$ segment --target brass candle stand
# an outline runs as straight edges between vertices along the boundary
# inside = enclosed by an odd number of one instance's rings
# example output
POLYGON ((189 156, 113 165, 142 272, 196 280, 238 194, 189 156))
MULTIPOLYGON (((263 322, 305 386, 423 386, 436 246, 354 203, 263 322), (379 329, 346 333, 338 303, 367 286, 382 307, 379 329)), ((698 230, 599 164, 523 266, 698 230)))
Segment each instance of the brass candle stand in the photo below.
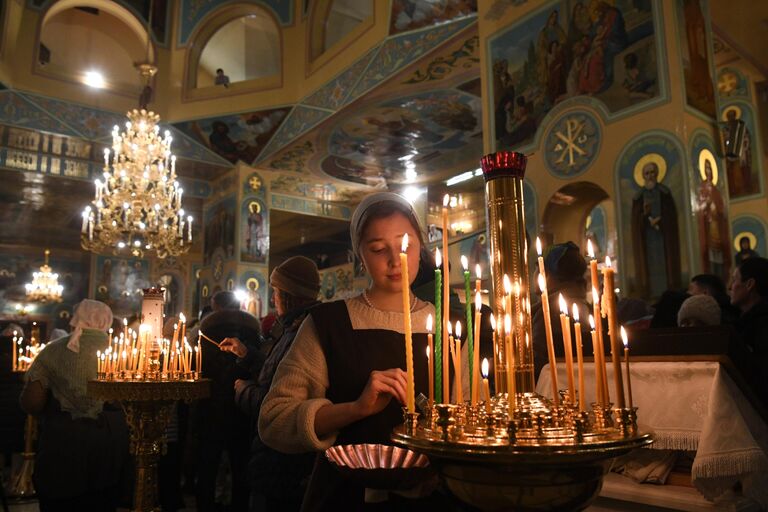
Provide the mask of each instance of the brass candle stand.
POLYGON ((467 403, 461 405, 439 404, 425 411, 424 417, 414 429, 409 421, 394 431, 392 438, 395 444, 427 455, 449 489, 457 498, 482 510, 579 510, 587 506, 600 490, 603 477, 609 468, 611 459, 652 442, 651 434, 638 432, 635 410, 623 409, 608 409, 593 405, 592 411, 581 411, 570 403, 562 402, 556 407, 548 400, 532 392, 517 395, 517 404, 511 416, 506 394, 493 397, 491 414, 487 414, 484 402, 473 408, 467 403), (608 423, 611 417, 616 418, 613 423, 608 423))
POLYGON ((132 510, 138 512, 160 511, 157 502, 157 466, 159 458, 166 448, 164 434, 169 421, 174 402, 182 400, 187 402, 208 397, 210 393, 210 380, 197 378, 170 380, 161 380, 161 375, 157 372, 152 380, 93 380, 88 382, 88 395, 99 400, 119 402, 124 409, 130 432, 130 451, 135 457, 135 484, 132 510))
POLYGON ((405 424, 395 429, 391 437, 395 444, 427 455, 449 489, 458 499, 482 510, 517 510, 528 511, 559 510, 582 510, 598 494, 612 458, 653 442, 651 434, 638 432, 636 409, 612 408, 610 403, 593 404, 589 410, 579 410, 577 398, 561 392, 553 401, 534 392, 532 337, 528 255, 523 204, 523 181, 527 159, 522 153, 501 152, 485 156, 481 162, 486 183, 494 313, 497 319, 509 317, 511 326, 504 328, 505 336, 494 335, 494 357, 497 393, 491 400, 489 413, 484 402, 472 407, 469 403, 427 405, 421 420, 414 426, 414 415, 407 415, 405 424), (510 282, 513 292, 505 291, 504 281, 510 282), (511 408, 508 393, 512 393, 513 403, 511 408))

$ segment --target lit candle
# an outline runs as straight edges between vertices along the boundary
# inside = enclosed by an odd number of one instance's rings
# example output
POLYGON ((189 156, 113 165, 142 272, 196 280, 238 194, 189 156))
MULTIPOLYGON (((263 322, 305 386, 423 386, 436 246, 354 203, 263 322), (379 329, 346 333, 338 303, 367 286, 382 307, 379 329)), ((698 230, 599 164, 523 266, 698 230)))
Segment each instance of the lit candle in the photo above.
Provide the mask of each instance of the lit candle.
POLYGON ((429 345, 426 349, 426 355, 428 368, 429 392, 428 402, 431 407, 434 402, 434 390, 433 373, 432 358, 430 355, 430 348, 429 345))
POLYGON ((475 406, 478 400, 480 379, 479 357, 480 353, 480 334, 481 314, 482 300, 480 292, 478 290, 475 294, 475 315, 473 327, 474 327, 474 358, 471 375, 473 384, 471 396, 472 405, 475 406))
POLYGON ((498 360, 498 353, 499 355, 498 346, 499 344, 497 331, 496 326, 496 321, 492 312, 489 317, 492 331, 493 347, 494 368, 495 382, 497 392, 499 387, 498 360))
POLYGON ((460 321, 456 322, 455 336, 453 342, 454 351, 453 352, 455 371, 455 380, 457 403, 463 404, 462 370, 461 359, 461 339, 462 329, 460 321))
POLYGON ((543 256, 542 255, 542 245, 540 240, 537 236, 535 243, 538 258, 537 259, 539 271, 540 275, 546 276, 543 256))
POLYGON ((633 403, 631 381, 629 354, 628 339, 627 334, 623 326, 620 326, 620 332, 621 336, 624 347, 624 353, 626 370, 627 386, 627 391, 628 405, 630 410, 633 409, 633 403))
MULTIPOLYGON (((180 314, 179 312, 179 318, 181 325, 181 332, 179 336, 179 339, 183 341, 185 339, 186 329, 186 318, 182 311, 180 314)), ((153 337, 158 337, 162 334, 160 333, 152 333, 153 337)))
MULTIPOLYGON (((444 345, 448 340, 448 331, 450 323, 450 275, 448 245, 448 208, 450 201, 450 196, 445 194, 443 200, 443 205, 441 213, 442 217, 442 250, 444 259, 443 294, 444 313, 442 327, 442 338, 444 345)), ((450 398, 449 375, 448 371, 449 365, 449 346, 443 346, 443 372, 444 376, 443 389, 443 395, 445 403, 450 403, 450 398)))
POLYGON ((568 308, 565 300, 562 294, 559 294, 560 319, 561 325, 563 343, 566 366, 566 371, 568 386, 568 396, 573 405, 575 402, 575 383, 573 365, 572 342, 570 328, 570 319, 568 315, 568 308))
POLYGON ((124 334, 124 336, 127 340, 128 334, 128 325, 127 318, 123 318, 124 334))
POLYGON ((614 281, 614 271, 612 267, 610 258, 606 256, 606 261, 604 271, 604 284, 603 295, 605 302, 609 326, 609 335, 611 342, 611 351, 617 407, 621 409, 625 408, 625 401, 623 389, 623 381, 620 361, 619 334, 618 329, 617 310, 615 302, 614 281))
POLYGON ((195 370, 199 377, 200 373, 200 366, 201 368, 200 361, 200 348, 199 343, 198 345, 194 347, 195 355, 195 370))
POLYGON ((593 346, 596 390, 595 391, 595 403, 601 406, 603 405, 603 396, 602 392, 603 380, 602 372, 600 371, 599 360, 599 342, 595 328, 595 321, 593 315, 589 314, 589 321, 591 332, 591 337, 593 346))
POLYGON ((101 371, 101 351, 99 350, 97 350, 97 373, 100 373, 101 371))
POLYGON ((18 363, 17 356, 17 331, 13 331, 12 346, 12 368, 15 372, 16 371, 18 363))
POLYGON ((591 324, 594 331, 593 351, 595 367, 595 372, 598 379, 597 383, 598 385, 597 393, 599 398, 597 402, 605 407, 610 401, 607 386, 607 373, 605 365, 604 346, 602 339, 602 326, 599 295, 596 288, 592 288, 593 300, 593 310, 594 316, 590 315, 593 319, 591 324), (595 325, 595 317, 598 321, 595 325))
POLYGON ((199 332, 198 336, 197 345, 196 352, 197 350, 197 362, 196 369, 199 375, 201 375, 202 367, 202 359, 201 338, 200 331, 197 332, 199 332))
POLYGON ((542 313, 543 313, 548 355, 548 360, 550 368, 550 374, 553 397, 553 401, 556 406, 559 405, 559 397, 557 377, 557 372, 555 356, 551 323, 550 312, 546 282, 544 275, 540 273, 538 277, 538 282, 541 293, 542 313))
POLYGON ((512 321, 511 316, 508 312, 504 317, 505 345, 506 352, 507 374, 508 406, 508 411, 511 418, 514 413, 514 410, 516 406, 516 385, 514 367, 514 351, 512 347, 513 334, 512 329, 512 321))
POLYGON ((435 310, 436 314, 435 319, 435 348, 434 352, 435 358, 434 364, 436 399, 437 403, 443 403, 443 376, 447 358, 443 345, 442 296, 442 272, 440 268, 442 262, 440 250, 436 247, 435 252, 435 260, 436 264, 435 273, 435 310))
POLYGON ((579 408, 583 411, 586 409, 585 392, 585 381, 583 359, 583 353, 581 327, 579 320, 579 312, 576 302, 572 306, 572 310, 574 322, 574 330, 577 359, 578 371, 579 408))
POLYGON ((475 282, 475 292, 480 294, 481 290, 481 282, 482 280, 481 267, 479 263, 475 266, 476 279, 475 282))
POLYGON ((474 369, 476 369, 476 365, 474 365, 474 344, 472 322, 472 306, 471 293, 470 274, 468 266, 468 259, 465 255, 461 255, 461 262, 463 271, 465 294, 465 311, 467 331, 468 361, 470 392, 470 398, 476 395, 476 385, 474 385, 474 369))
POLYGON ((433 333, 432 334, 433 326, 433 319, 431 314, 429 314, 426 323, 426 328, 428 340, 427 355, 428 368, 429 386, 429 399, 430 407, 434 402, 434 356, 433 333))
POLYGON ((408 233, 403 235, 400 258, 401 272, 401 284, 403 307, 406 363, 407 380, 406 395, 406 405, 409 413, 415 413, 414 379, 413 360, 412 331, 410 309, 410 284, 408 266, 408 233))
POLYGON ((490 415, 492 411, 491 408, 491 400, 489 384, 488 378, 489 372, 489 364, 487 358, 483 358, 482 365, 482 380, 486 403, 485 406, 486 414, 490 415))

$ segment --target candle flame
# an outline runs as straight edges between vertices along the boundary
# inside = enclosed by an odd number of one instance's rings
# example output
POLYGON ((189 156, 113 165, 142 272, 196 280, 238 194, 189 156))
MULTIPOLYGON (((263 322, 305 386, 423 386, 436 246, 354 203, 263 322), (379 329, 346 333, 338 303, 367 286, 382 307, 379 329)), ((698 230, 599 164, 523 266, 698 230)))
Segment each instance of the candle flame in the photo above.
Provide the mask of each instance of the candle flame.
POLYGON ((127 318, 123 318, 123 325, 126 326, 127 326, 128 322, 127 323, 127 318))
POLYGON ((542 256, 542 245, 540 240, 538 236, 536 239, 535 246, 536 244, 536 249, 538 256, 542 256))
POLYGON ((475 268, 476 277, 479 281, 482 278, 481 267, 479 263, 475 265, 475 268))
POLYGON ((510 279, 508 275, 504 273, 503 280, 504 294, 511 294, 512 290, 512 287, 510 279))
POLYGON ((593 247, 591 239, 588 239, 587 248, 587 252, 589 257, 593 259, 594 259, 595 256, 593 247))
POLYGON ((512 320, 510 315, 506 314, 504 318, 504 330, 506 334, 508 334, 512 333, 512 320))
POLYGON ((481 370, 482 376, 485 380, 486 379, 488 378, 489 370, 489 363, 487 358, 483 358, 481 365, 481 370))
POLYGON ((514 292, 516 296, 519 296, 520 294, 521 288, 519 280, 516 280, 514 284, 514 292))
POLYGON ((562 294, 559 294, 559 298, 558 300, 561 313, 567 316, 568 315, 568 311, 567 304, 562 294))
POLYGON ((538 285, 540 289, 540 290, 543 294, 546 290, 546 281, 543 275, 539 273, 538 280, 538 285))
POLYGON ((595 321, 593 315, 590 314, 589 317, 589 321, 590 327, 593 331, 595 328, 595 321))
POLYGON ((186 318, 184 314, 183 313, 179 313, 179 318, 180 322, 185 323, 186 323, 186 318))
POLYGON ((446 208, 447 208, 450 202, 450 198, 449 194, 445 194, 443 198, 443 207, 446 208))
POLYGON ((593 304, 598 304, 599 302, 599 294, 596 288, 594 286, 592 289, 593 304))
POLYGON ((573 303, 572 308, 572 315, 575 322, 579 322, 579 311, 576 303, 573 303))
POLYGON ((475 305, 476 311, 480 312, 482 305, 482 298, 480 292, 476 292, 475 297, 475 305))
POLYGON ((605 266, 609 268, 611 268, 612 267, 611 260, 609 256, 606 256, 605 261, 605 266))
POLYGON ((469 263, 468 264, 468 259, 465 255, 461 255, 460 259, 461 261, 462 268, 463 268, 465 272, 468 271, 468 267, 469 263))
POLYGON ((433 320, 431 313, 430 313, 427 318, 426 323, 426 330, 429 334, 430 333, 432 332, 433 320))
POLYGON ((449 320, 445 323, 447 324, 447 332, 449 336, 452 335, 452 325, 449 320))
POLYGON ((439 248, 435 248, 435 264, 437 268, 441 267, 442 263, 442 257, 439 248))
POLYGON ((626 331, 622 325, 620 328, 620 335, 625 348, 628 348, 628 337, 626 331))
POLYGON ((496 321, 494 316, 492 312, 490 315, 490 321, 492 330, 495 331, 496 329, 496 321))
POLYGON ((461 338, 462 330, 461 324, 460 321, 457 321, 455 330, 456 336, 454 337, 458 338, 456 339, 461 338))
POLYGON ((402 239, 401 252, 405 253, 407 250, 409 244, 408 243, 408 235, 409 234, 405 233, 402 239))
POLYGON ((430 358, 430 350, 428 346, 426 348, 426 356, 429 361, 430 358))

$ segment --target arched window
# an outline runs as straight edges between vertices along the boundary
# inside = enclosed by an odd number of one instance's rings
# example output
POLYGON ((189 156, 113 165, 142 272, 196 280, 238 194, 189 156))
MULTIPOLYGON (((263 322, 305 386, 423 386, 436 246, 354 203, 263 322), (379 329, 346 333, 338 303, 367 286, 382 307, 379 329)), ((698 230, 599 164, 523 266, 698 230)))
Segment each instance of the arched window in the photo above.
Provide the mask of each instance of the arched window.
POLYGON ((367 21, 372 21, 374 10, 374 0, 320 0, 315 4, 311 21, 310 52, 310 60, 314 60, 347 36, 367 21))
POLYGON ((235 6, 230 8, 224 8, 203 24, 190 51, 190 88, 203 88, 281 76, 281 49, 280 30, 274 18, 265 11, 253 6, 235 6))
POLYGON ((135 64, 154 60, 154 49, 152 45, 147 50, 147 35, 145 26, 128 11, 114 2, 96 1, 76 1, 63 0, 52 5, 43 18, 36 64, 36 70, 55 77, 88 83, 87 79, 94 77, 96 72, 103 80, 102 87, 118 93, 136 94, 143 85, 135 64))

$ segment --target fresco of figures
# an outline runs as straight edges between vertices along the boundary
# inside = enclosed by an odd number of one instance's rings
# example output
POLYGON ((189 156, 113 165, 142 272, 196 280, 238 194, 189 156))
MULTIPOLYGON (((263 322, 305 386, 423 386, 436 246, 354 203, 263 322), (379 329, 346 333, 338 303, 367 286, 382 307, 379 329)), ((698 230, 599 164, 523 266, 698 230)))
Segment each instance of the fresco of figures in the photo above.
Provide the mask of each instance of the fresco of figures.
POLYGON ((678 30, 683 62, 683 69, 685 80, 686 98, 688 105, 695 108, 711 118, 715 118, 715 99, 709 54, 709 46, 707 36, 708 31, 701 0, 677 0, 678 14, 677 18, 679 25, 678 30))
POLYGON ((269 246, 269 230, 267 222, 268 211, 261 201, 254 199, 248 199, 243 202, 241 209, 241 228, 242 232, 240 238, 240 259, 245 262, 262 263, 266 263, 269 246))
POLYGON ((477 9, 477 0, 392 0, 392 13, 390 19, 390 35, 450 21, 454 19, 476 13, 477 9))
POLYGON ((726 160, 726 172, 728 180, 728 193, 731 200, 744 198, 756 195, 761 193, 761 182, 759 173, 760 157, 759 143, 756 137, 754 113, 749 103, 742 101, 737 101, 728 104, 722 108, 721 121, 728 123, 737 120, 743 121, 745 125, 743 140, 737 158, 726 160))
POLYGON ((205 209, 204 216, 205 220, 204 243, 203 264, 211 263, 213 254, 219 248, 223 250, 225 259, 230 259, 234 257, 235 232, 235 197, 231 196, 205 209))
POLYGON ((517 148, 532 142, 542 118, 561 101, 578 96, 587 96, 600 101, 613 113, 655 97, 659 91, 653 5, 652 0, 619 0, 612 2, 601 0, 562 0, 550 4, 491 38, 490 47, 492 67, 494 126, 497 149, 517 148))

